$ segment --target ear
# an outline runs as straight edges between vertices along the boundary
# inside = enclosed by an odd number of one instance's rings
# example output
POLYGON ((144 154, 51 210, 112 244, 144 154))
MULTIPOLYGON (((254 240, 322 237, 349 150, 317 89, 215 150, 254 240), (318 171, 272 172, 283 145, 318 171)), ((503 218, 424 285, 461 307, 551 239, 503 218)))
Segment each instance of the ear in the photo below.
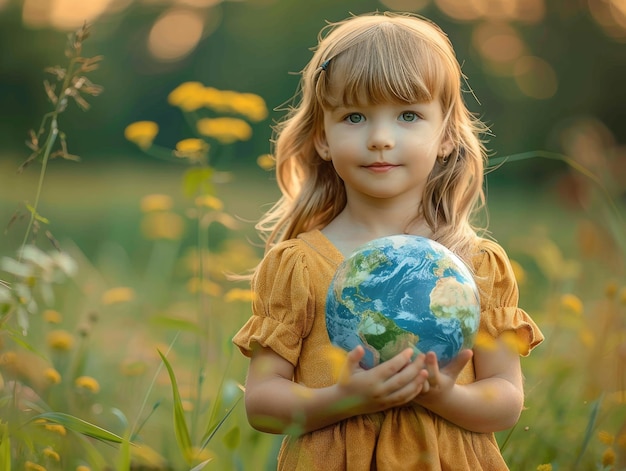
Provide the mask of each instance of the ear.
POLYGON ((446 157, 450 155, 454 149, 454 146, 452 141, 450 137, 446 136, 444 136, 440 145, 438 155, 444 157, 446 157))
POLYGON ((323 160, 330 160, 329 147, 325 135, 326 134, 322 131, 318 133, 315 133, 314 138, 314 143, 316 150, 323 160))

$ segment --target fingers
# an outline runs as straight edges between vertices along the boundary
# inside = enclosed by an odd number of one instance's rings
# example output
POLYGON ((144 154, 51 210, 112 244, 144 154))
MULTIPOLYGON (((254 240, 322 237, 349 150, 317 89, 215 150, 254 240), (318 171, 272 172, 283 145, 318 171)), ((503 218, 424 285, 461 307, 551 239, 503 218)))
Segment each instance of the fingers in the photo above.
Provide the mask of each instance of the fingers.
POLYGON ((348 354, 344 365, 340 373, 338 381, 340 384, 345 385, 349 383, 354 372, 359 368, 359 364, 361 360, 365 354, 365 350, 362 346, 358 346, 351 350, 348 354))

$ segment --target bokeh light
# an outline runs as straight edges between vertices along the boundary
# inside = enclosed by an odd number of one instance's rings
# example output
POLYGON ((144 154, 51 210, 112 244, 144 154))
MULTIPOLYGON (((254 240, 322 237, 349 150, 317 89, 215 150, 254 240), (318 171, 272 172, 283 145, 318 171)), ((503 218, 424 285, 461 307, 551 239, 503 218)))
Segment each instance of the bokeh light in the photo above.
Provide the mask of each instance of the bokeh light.
POLYGON ((545 0, 467 0, 463 1, 453 0, 435 0, 435 3, 442 12, 451 18, 460 21, 473 21, 481 19, 502 20, 513 20, 528 23, 536 23, 542 20, 545 15, 545 0))
POLYGON ((430 4, 430 0, 381 0, 381 3, 391 10, 416 12, 421 10, 430 4))
MULTIPOLYGON (((51 26, 57 29, 64 30, 73 30, 79 27, 86 22, 92 22, 108 10, 114 0, 92 0, 88 1, 80 0, 24 0, 22 15, 24 24, 30 27, 40 27, 51 26)), ((119 2, 115 2, 117 7, 119 8, 119 2)))
POLYGON ((551 65, 541 58, 534 56, 524 56, 517 61, 514 67, 515 81, 522 92, 528 97, 538 99, 547 99, 552 97, 556 93, 558 86, 558 81, 556 73, 551 65))
POLYGON ((600 25, 607 35, 621 42, 626 42, 626 1, 622 0, 588 0, 588 4, 591 16, 600 25))
POLYGON ((476 27, 473 32, 472 41, 474 46, 484 59, 497 65, 504 65, 513 63, 522 56, 526 49, 525 45, 517 30, 507 23, 501 22, 484 22, 476 27))
POLYGON ((187 9, 174 8, 167 11, 156 21, 151 30, 148 39, 148 48, 153 57, 162 61, 177 61, 187 56, 195 49, 203 35, 204 27, 204 19, 198 11, 187 9))
POLYGON ((481 5, 487 0, 468 0, 460 2, 456 0, 435 0, 435 3, 442 12, 453 19, 461 21, 473 21, 479 19, 482 15, 484 11, 484 5, 481 5))

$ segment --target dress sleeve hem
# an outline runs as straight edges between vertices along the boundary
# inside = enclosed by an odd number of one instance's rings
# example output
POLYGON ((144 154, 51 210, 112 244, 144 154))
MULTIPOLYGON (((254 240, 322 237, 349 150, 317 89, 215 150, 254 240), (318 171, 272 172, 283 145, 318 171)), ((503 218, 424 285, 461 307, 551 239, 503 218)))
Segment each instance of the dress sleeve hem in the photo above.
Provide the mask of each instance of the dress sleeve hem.
POLYGON ((491 322, 484 321, 485 316, 481 316, 481 330, 488 333, 492 338, 497 338, 506 333, 513 333, 514 337, 512 339, 517 350, 522 356, 526 356, 538 345, 545 339, 536 324, 525 311, 518 307, 509 306, 505 307, 493 308, 490 316, 491 322))
POLYGON ((251 357, 254 349, 260 346, 272 349, 279 355, 287 360, 295 367, 297 363, 301 348, 302 338, 285 324, 271 318, 257 315, 253 315, 234 337, 233 342, 245 356, 251 357))

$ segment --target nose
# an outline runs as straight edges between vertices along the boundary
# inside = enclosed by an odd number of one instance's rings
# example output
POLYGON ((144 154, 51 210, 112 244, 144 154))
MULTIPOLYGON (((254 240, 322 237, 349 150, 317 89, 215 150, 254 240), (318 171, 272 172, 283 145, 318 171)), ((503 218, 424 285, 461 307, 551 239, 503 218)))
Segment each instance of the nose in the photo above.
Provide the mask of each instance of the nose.
POLYGON ((395 144, 394 136, 391 130, 388 126, 382 125, 376 125, 371 127, 370 132, 368 136, 368 140, 367 145, 369 150, 379 151, 382 150, 388 150, 393 148, 395 144))

